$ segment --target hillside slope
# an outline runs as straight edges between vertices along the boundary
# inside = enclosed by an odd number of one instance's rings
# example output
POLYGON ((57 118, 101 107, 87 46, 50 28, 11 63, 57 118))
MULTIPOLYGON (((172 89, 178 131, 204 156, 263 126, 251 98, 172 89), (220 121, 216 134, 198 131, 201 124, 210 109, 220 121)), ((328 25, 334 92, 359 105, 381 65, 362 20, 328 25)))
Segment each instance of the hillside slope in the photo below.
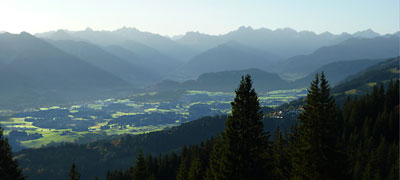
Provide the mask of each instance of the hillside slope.
POLYGON ((285 60, 284 64, 276 66, 275 71, 273 72, 294 73, 300 74, 302 75, 306 75, 316 70, 324 65, 334 62, 341 61, 360 59, 378 59, 394 57, 398 55, 399 51, 399 37, 395 35, 393 35, 386 37, 378 37, 370 39, 365 39, 355 38, 349 39, 343 42, 336 45, 324 47, 320 48, 311 54, 307 55, 302 55, 293 57, 285 60))
POLYGON ((211 72, 227 71, 247 69, 252 68, 258 68, 262 70, 270 70, 271 65, 277 62, 280 58, 276 56, 266 52, 235 42, 229 42, 206 51, 192 59, 181 68, 179 72, 187 75, 190 77, 196 77, 201 74, 211 72))
POLYGON ((348 76, 357 74, 358 72, 362 71, 371 66, 378 64, 379 62, 387 60, 388 59, 368 59, 364 60, 357 60, 345 61, 341 61, 330 63, 319 68, 315 71, 312 73, 301 79, 296 80, 296 83, 302 85, 306 85, 314 79, 316 73, 320 73, 323 71, 328 78, 329 76, 329 81, 332 87, 333 86, 334 86, 341 81, 347 78, 348 76))
POLYGON ((287 81, 282 79, 276 74, 270 73, 257 69, 245 69, 247 70, 225 71, 210 73, 205 73, 201 75, 195 80, 190 80, 182 82, 178 82, 167 80, 161 82, 152 87, 151 86, 151 90, 160 91, 191 90, 216 91, 229 92, 233 92, 239 83, 242 76, 247 74, 251 75, 254 82, 254 86, 256 90, 260 92, 264 92, 273 90, 286 89, 290 89, 296 86, 287 81))
POLYGON ((48 41, 53 45, 60 49, 85 61, 116 76, 137 86, 153 83, 160 79, 159 75, 141 66, 129 63, 112 54, 97 46, 87 42, 79 41, 62 40, 60 41, 48 41))
POLYGON ((344 96, 345 95, 349 95, 364 94, 370 90, 374 85, 378 85, 381 83, 386 84, 393 80, 399 79, 399 72, 400 74, 399 65, 400 61, 398 56, 395 58, 389 59, 378 64, 370 67, 356 74, 345 79, 331 90, 338 95, 344 96))
POLYGON ((0 90, 0 105, 9 105, 18 104, 23 107, 26 104, 35 104, 55 102, 61 102, 80 99, 96 96, 106 91, 114 90, 131 86, 129 83, 113 75, 63 51, 58 49, 46 42, 27 33, 15 34, 4 33, 0 35, 0 83, 2 87, 0 90))

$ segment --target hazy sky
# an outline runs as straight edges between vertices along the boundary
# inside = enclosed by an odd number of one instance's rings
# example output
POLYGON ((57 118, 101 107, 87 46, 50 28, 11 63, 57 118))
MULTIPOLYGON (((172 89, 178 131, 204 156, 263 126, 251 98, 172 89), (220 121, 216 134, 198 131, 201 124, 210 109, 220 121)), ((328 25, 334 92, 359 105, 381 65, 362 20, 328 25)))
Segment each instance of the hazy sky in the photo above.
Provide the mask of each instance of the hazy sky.
POLYGON ((96 0, 0 0, 0 31, 8 31, 14 33, 25 31, 34 33, 60 29, 81 30, 90 27, 95 30, 113 30, 124 26, 137 28, 143 31, 148 31, 165 35, 183 34, 188 31, 197 31, 210 34, 221 34, 234 30, 243 25, 255 28, 264 27, 272 29, 288 27, 298 30, 310 30, 319 33, 326 31, 334 33, 353 32, 370 28, 380 33, 392 33, 399 30, 399 0, 393 0, 96 0))

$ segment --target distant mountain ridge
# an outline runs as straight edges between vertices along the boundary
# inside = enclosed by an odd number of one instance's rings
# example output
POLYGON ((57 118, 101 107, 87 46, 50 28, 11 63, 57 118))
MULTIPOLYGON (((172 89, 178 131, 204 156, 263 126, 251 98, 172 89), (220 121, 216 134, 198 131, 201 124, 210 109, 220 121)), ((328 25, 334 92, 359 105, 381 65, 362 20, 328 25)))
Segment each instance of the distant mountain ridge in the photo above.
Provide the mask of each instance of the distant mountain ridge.
POLYGON ((362 71, 371 66, 378 64, 379 62, 387 60, 388 59, 364 59, 360 60, 357 60, 341 61, 330 63, 319 68, 305 77, 297 80, 295 82, 296 84, 300 84, 302 85, 307 84, 312 81, 315 77, 316 72, 317 73, 321 73, 323 71, 328 78, 329 76, 329 82, 332 87, 336 85, 341 81, 348 77, 349 76, 354 75, 362 71))
POLYGON ((132 85, 106 71, 96 67, 76 57, 65 52, 38 38, 24 32, 20 34, 10 34, 8 33, 0 34, 0 83, 2 87, 0 90, 0 105, 20 104, 21 105, 33 103, 62 102, 73 100, 82 100, 89 97, 93 97, 114 90, 121 88, 128 88, 132 85))
MULTIPOLYGON (((23 42, 24 46, 19 45, 14 48, 10 48, 21 42, 3 40, 5 44, 0 54, 0 68, 9 67, 17 59, 14 71, 3 71, 13 74, 15 78, 22 79, 7 85, 9 87, 31 87, 41 97, 43 92, 58 92, 66 89, 57 87, 66 78, 67 71, 55 71, 61 67, 49 60, 53 58, 48 53, 63 59, 63 63, 79 62, 87 64, 80 66, 89 68, 86 75, 82 72, 76 73, 82 76, 92 77, 95 73, 104 74, 94 76, 89 84, 105 79, 103 87, 94 88, 101 84, 93 84, 89 87, 95 90, 114 89, 121 86, 138 88, 164 80, 169 79, 174 81, 165 81, 156 85, 164 83, 182 88, 195 88, 208 89, 203 86, 214 81, 218 82, 211 89, 231 90, 231 82, 224 82, 215 76, 205 76, 201 74, 227 75, 229 71, 236 72, 258 69, 258 74, 264 74, 274 87, 261 87, 266 90, 303 87, 305 81, 309 80, 313 73, 322 70, 339 73, 331 83, 335 83, 352 74, 351 69, 356 72, 372 64, 362 61, 354 62, 344 65, 347 63, 330 64, 335 62, 359 59, 381 59, 397 56, 399 47, 399 34, 381 36, 371 30, 362 31, 351 34, 346 33, 335 35, 327 32, 318 34, 308 31, 296 31, 289 28, 270 30, 265 28, 255 29, 248 27, 241 27, 237 30, 218 36, 197 33, 189 33, 175 40, 160 35, 147 32, 142 32, 134 28, 124 28, 113 31, 95 31, 88 29, 81 31, 75 31, 62 30, 37 34, 41 38, 36 38, 35 41, 51 42, 43 47, 37 44, 29 42, 23 42), (35 67, 39 74, 26 75, 35 71, 27 68, 25 74, 19 72, 18 68, 26 66, 35 67), (305 77, 300 81, 292 82, 282 79, 288 74, 292 76, 305 77), (306 55, 299 55, 286 59, 291 54, 297 54, 308 51, 313 52, 306 55), (115 78, 117 83, 107 83, 109 76, 115 78), (57 74, 45 77, 42 73, 47 71, 57 74), (53 71, 40 69, 55 66, 53 71), (40 67, 32 61, 44 63, 40 67), (353 69, 346 68, 336 69, 349 66, 353 69), (71 62, 66 61, 71 58, 71 62), (52 87, 53 82, 56 86, 52 87)), ((71 80, 71 87, 85 87, 80 82, 85 78, 75 81, 71 80)), ((72 71, 77 70, 71 65, 64 65, 72 71)), ((77 74, 70 77, 78 78, 77 74)))
POLYGON ((184 60, 188 59, 193 56, 197 53, 191 49, 181 45, 174 41, 169 38, 156 34, 148 32, 144 32, 140 31, 135 28, 128 28, 124 27, 113 31, 95 31, 89 28, 83 31, 73 31, 61 30, 63 35, 61 39, 60 37, 55 35, 60 34, 60 31, 53 31, 41 33, 35 35, 42 38, 61 40, 78 40, 85 41, 104 46, 113 45, 118 45, 122 46, 127 41, 134 41, 143 45, 150 47, 171 58, 180 60, 184 60))
POLYGON ((396 47, 392 42, 379 42, 379 39, 392 38, 396 35, 381 35, 370 29, 353 33, 334 34, 327 32, 317 34, 311 31, 297 31, 290 28, 284 28, 273 30, 265 28, 254 29, 250 27, 241 26, 236 30, 220 35, 210 35, 197 32, 188 32, 184 35, 171 38, 148 32, 144 32, 134 28, 122 28, 112 31, 95 31, 89 28, 82 31, 74 31, 62 30, 35 34, 39 37, 50 39, 61 40, 85 41, 102 47, 108 52, 119 58, 158 73, 165 79, 170 79, 178 81, 183 81, 194 78, 203 73, 258 68, 265 71, 294 76, 304 77, 321 67, 332 62, 347 60, 386 58, 394 56, 393 52, 396 47))
POLYGON ((230 41, 236 41, 245 45, 268 51, 279 56, 288 58, 295 55, 308 54, 323 46, 327 46, 339 43, 352 37, 369 38, 373 38, 381 35, 369 29, 364 31, 360 31, 353 34, 344 33, 337 35, 327 32, 319 34, 309 31, 296 31, 290 28, 284 28, 272 30, 265 28, 254 29, 250 27, 241 26, 238 29, 222 35, 209 35, 196 32, 188 32, 184 35, 176 40, 180 44, 202 51, 209 49, 230 41))
POLYGON ((297 31, 290 28, 280 28, 275 30, 271 30, 267 28, 254 29, 251 27, 242 26, 237 29, 225 34, 217 35, 210 35, 197 32, 188 32, 184 35, 173 36, 173 38, 165 37, 155 33, 145 32, 139 30, 135 28, 124 27, 113 31, 95 31, 89 28, 82 31, 76 31, 60 30, 64 32, 54 31, 35 34, 39 37, 60 40, 86 40, 96 44, 105 45, 120 45, 125 41, 129 40, 134 41, 155 49, 164 54, 172 58, 186 61, 198 54, 222 44, 232 41, 236 41, 245 45, 255 48, 268 51, 279 56, 286 58, 297 55, 304 54, 308 54, 320 47, 336 44, 353 37, 366 38, 374 38, 382 35, 369 29, 363 31, 359 31, 352 34, 346 33, 338 34, 334 34, 327 32, 317 34, 311 31, 297 31), (63 34, 61 37, 59 34, 63 34))
POLYGON ((252 68, 258 68, 263 70, 267 70, 281 58, 268 52, 253 48, 234 41, 231 41, 224 44, 218 46, 196 56, 185 64, 179 69, 179 73, 187 74, 190 77, 196 77, 203 73, 224 71, 235 70, 247 69, 252 68))
POLYGON ((400 61, 399 57, 394 57, 396 58, 391 58, 381 62, 366 69, 354 75, 350 76, 338 83, 338 85, 333 88, 332 92, 336 93, 336 95, 341 94, 342 96, 347 95, 354 95, 367 93, 374 85, 378 85, 381 83, 386 84, 393 80, 398 80, 400 77, 400 66, 399 68, 400 61))
POLYGON ((116 56, 95 45, 86 42, 80 41, 62 40, 57 41, 48 41, 53 45, 60 49, 85 61, 118 77, 138 87, 151 83, 158 81, 160 78, 158 74, 144 67, 137 64, 132 64, 123 60, 116 56))
POLYGON ((322 66, 333 62, 349 60, 360 59, 371 59, 388 58, 397 56, 399 52, 399 36, 391 35, 392 36, 379 37, 368 39, 355 38, 349 39, 338 44, 330 46, 322 47, 317 50, 311 54, 307 55, 301 55, 290 58, 284 61, 284 63, 278 65, 274 68, 274 72, 295 73, 306 75, 314 71, 318 68, 322 66))
POLYGON ((219 91, 228 92, 233 92, 242 75, 248 74, 252 75, 255 83, 255 87, 257 91, 264 92, 274 90, 301 88, 307 87, 311 81, 315 78, 315 74, 324 71, 325 75, 329 78, 330 86, 334 86, 350 76, 358 73, 383 61, 388 59, 364 59, 362 60, 357 60, 333 62, 323 66, 312 73, 303 78, 298 79, 294 81, 285 80, 275 73, 270 73, 259 69, 253 68, 241 70, 223 71, 201 74, 194 80, 189 80, 182 82, 178 82, 170 80, 165 80, 153 86, 147 90, 164 91, 189 90, 219 91))
POLYGON ((191 80, 185 81, 180 83, 175 81, 167 80, 161 82, 150 88, 150 90, 161 91, 191 90, 217 91, 228 92, 233 92, 237 86, 240 80, 242 75, 250 74, 254 82, 254 86, 256 90, 260 92, 264 92, 274 90, 291 88, 292 86, 289 82, 282 79, 276 74, 269 73, 258 69, 251 69, 231 71, 226 71, 209 73, 205 73, 201 75, 195 80, 191 80))

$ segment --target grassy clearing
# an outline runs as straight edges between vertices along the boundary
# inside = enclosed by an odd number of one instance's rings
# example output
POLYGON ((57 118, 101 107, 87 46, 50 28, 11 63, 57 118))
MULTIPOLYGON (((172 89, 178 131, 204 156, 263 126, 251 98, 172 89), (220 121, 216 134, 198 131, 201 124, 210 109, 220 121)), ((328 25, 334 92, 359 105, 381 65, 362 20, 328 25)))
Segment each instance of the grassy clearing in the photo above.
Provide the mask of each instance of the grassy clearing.
POLYGON ((66 130, 60 131, 62 130, 54 130, 42 129, 45 131, 39 131, 43 136, 43 137, 38 139, 26 141, 21 141, 21 144, 26 147, 33 148, 38 148, 42 146, 44 146, 51 143, 68 142, 74 142, 77 138, 81 137, 80 135, 75 133, 72 135, 60 135, 66 130))
POLYGON ((344 93, 347 95, 352 95, 357 93, 357 90, 356 89, 352 89, 347 91, 344 93))

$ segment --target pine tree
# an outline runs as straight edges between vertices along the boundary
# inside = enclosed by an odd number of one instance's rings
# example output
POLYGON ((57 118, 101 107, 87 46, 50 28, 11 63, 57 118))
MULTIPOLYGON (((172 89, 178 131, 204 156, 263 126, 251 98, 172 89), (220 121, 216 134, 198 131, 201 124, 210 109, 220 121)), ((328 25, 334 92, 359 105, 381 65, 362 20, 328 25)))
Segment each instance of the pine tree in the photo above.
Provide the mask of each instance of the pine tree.
POLYGON ((198 157, 197 157, 192 160, 190 168, 188 174, 188 179, 186 180, 201 180, 202 178, 202 173, 203 173, 201 161, 198 157))
POLYGON ((178 170, 176 179, 179 180, 186 180, 187 178, 187 172, 188 174, 187 165, 187 149, 185 145, 184 145, 181 150, 180 155, 180 160, 181 158, 178 170))
POLYGON ((244 180, 242 179, 250 180, 263 178, 267 175, 268 169, 265 170, 263 156, 268 147, 268 137, 264 132, 264 128, 262 120, 263 116, 262 111, 261 113, 257 94, 252 86, 252 81, 250 75, 246 75, 241 81, 239 86, 236 90, 236 95, 232 104, 232 113, 225 122, 226 128, 222 136, 221 144, 216 143, 219 149, 217 153, 218 161, 211 162, 210 167, 213 173, 214 179, 221 180, 244 180))
POLYGON ((281 179, 288 179, 288 173, 289 159, 287 153, 287 142, 285 138, 282 134, 279 127, 276 128, 274 135, 274 139, 272 149, 272 156, 274 164, 273 163, 274 172, 273 170, 274 179, 280 180, 281 179))
POLYGON ((223 179, 222 174, 223 169, 221 167, 220 162, 220 156, 222 153, 222 136, 221 134, 217 134, 210 156, 209 167, 206 171, 206 173, 204 179, 207 180, 214 180, 223 179))
POLYGON ((306 104, 303 112, 300 113, 298 119, 300 123, 297 127, 298 137, 295 143, 295 150, 292 156, 293 169, 292 170, 292 179, 305 179, 309 180, 328 179, 339 179, 343 176, 338 168, 342 162, 338 160, 344 159, 343 154, 338 151, 337 144, 337 137, 341 134, 338 130, 339 124, 336 114, 337 114, 334 101, 330 94, 329 82, 326 79, 323 72, 320 79, 317 73, 314 81, 312 81, 307 95, 306 104))
POLYGON ((136 161, 136 163, 133 174, 133 180, 145 180, 146 178, 146 167, 145 167, 143 154, 141 150, 139 150, 138 155, 136 161))
POLYGON ((76 168, 76 166, 74 162, 73 162, 70 170, 69 173, 70 180, 78 180, 80 179, 80 175, 76 168))
POLYGON ((22 174, 21 169, 18 168, 18 164, 13 158, 13 157, 10 145, 8 143, 8 139, 3 137, 3 131, 1 127, 0 128, 0 180, 11 180, 9 179, 18 180, 22 180, 26 178, 22 176, 22 174))

